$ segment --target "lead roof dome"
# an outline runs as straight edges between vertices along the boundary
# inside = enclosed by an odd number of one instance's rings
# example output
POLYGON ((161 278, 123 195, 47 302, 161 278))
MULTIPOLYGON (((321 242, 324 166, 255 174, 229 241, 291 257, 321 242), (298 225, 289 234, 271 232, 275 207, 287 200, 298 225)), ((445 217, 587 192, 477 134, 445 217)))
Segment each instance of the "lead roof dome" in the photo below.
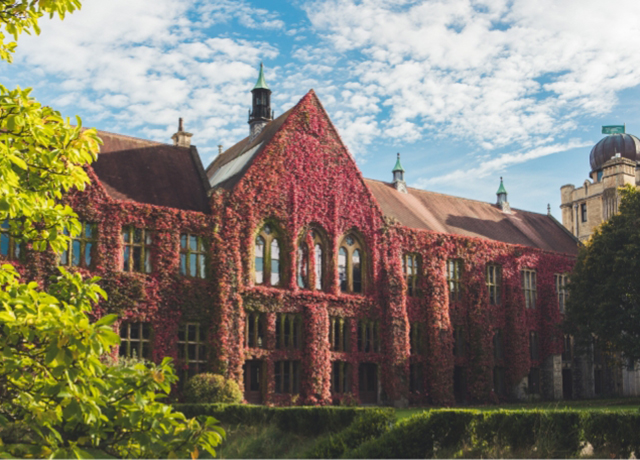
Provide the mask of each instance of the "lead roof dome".
POLYGON ((600 170, 604 164, 618 153, 623 157, 636 162, 640 162, 640 139, 633 135, 625 133, 621 134, 615 134, 609 135, 600 140, 592 149, 590 155, 590 163, 592 171, 600 170))

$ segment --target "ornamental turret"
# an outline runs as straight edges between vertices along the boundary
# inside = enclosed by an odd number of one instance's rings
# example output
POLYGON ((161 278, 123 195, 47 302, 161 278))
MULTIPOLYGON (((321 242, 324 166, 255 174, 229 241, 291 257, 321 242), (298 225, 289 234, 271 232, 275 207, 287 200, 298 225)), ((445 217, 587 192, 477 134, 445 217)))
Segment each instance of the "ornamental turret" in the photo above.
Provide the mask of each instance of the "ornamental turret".
POLYGON ((250 135, 250 140, 255 139, 266 125, 273 119, 273 113, 270 106, 270 99, 271 91, 268 86, 264 77, 263 63, 261 63, 258 79, 252 91, 252 109, 249 113, 250 135))
POLYGON ((399 191, 403 193, 407 193, 406 184, 404 178, 404 170, 401 164, 400 159, 400 153, 397 153, 397 160, 395 165, 392 171, 393 175, 393 186, 399 191))
POLYGON ((511 213, 509 204, 507 200, 507 192, 504 186, 502 177, 500 177, 500 185, 498 191, 496 192, 497 196, 497 205, 503 212, 507 213, 511 213))

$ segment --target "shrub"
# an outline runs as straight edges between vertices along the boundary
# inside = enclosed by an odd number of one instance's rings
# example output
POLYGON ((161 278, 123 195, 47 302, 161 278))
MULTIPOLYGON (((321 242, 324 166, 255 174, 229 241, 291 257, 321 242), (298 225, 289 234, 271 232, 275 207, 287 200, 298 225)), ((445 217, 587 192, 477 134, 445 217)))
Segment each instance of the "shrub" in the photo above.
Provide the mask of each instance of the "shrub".
POLYGON ((633 451, 637 457, 640 452, 640 414, 629 412, 602 412, 592 411, 585 416, 584 427, 584 434, 585 440, 591 443, 595 451, 600 457, 604 455, 621 458, 629 458, 633 451))
POLYGON ((356 448, 364 442, 377 438, 389 430, 392 423, 395 419, 395 412, 391 409, 369 409, 364 411, 359 415, 355 419, 347 428, 340 432, 321 439, 304 454, 304 458, 338 458, 344 455, 348 450, 356 448))
POLYGON ((194 376, 189 379, 185 387, 185 399, 191 403, 240 403, 243 399, 243 394, 236 382, 230 379, 226 379, 221 375, 206 373, 202 373, 194 376))

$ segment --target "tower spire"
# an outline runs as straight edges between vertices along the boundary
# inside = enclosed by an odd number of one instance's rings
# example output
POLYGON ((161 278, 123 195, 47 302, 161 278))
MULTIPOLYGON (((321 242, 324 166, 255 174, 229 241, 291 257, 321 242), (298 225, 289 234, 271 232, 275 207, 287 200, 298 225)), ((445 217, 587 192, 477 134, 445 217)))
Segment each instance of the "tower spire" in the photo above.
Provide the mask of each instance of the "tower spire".
POLYGON ((397 190, 403 193, 407 193, 406 184, 404 178, 404 170, 401 164, 400 159, 400 153, 397 153, 397 160, 395 165, 392 171, 393 177, 393 184, 396 189, 397 190))
POLYGON ((496 192, 497 198, 497 205, 503 212, 507 213, 511 213, 509 204, 507 200, 507 192, 504 186, 502 177, 500 177, 500 185, 498 191, 496 192))
POLYGON ((271 91, 265 80, 264 73, 264 67, 261 62, 257 81, 252 90, 252 109, 249 114, 250 136, 251 141, 257 137, 262 130, 272 119, 272 113, 270 105, 270 99, 271 91))

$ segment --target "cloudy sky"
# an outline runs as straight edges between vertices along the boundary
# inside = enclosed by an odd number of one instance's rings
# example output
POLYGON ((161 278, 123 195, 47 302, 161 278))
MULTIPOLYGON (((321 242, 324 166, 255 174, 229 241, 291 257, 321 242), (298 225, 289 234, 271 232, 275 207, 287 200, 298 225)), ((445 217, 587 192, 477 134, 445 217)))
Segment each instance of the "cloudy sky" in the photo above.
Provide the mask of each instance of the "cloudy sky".
POLYGON ((544 213, 549 202, 554 216, 559 217, 559 187, 567 183, 582 184, 589 173, 588 151, 601 138, 600 125, 626 123, 628 132, 640 135, 640 64, 640 3, 636 0, 360 0, 274 0, 268 1, 216 0, 83 0, 83 9, 64 20, 43 20, 41 37, 22 37, 13 66, 1 65, 1 82, 7 86, 34 87, 34 97, 70 116, 81 115, 85 126, 168 142, 182 116, 206 167, 222 144, 226 149, 248 134, 247 115, 260 61, 264 62, 276 116, 290 107, 313 87, 367 178, 390 180, 396 152, 400 152, 409 185, 491 202, 503 175, 511 206, 544 213))

